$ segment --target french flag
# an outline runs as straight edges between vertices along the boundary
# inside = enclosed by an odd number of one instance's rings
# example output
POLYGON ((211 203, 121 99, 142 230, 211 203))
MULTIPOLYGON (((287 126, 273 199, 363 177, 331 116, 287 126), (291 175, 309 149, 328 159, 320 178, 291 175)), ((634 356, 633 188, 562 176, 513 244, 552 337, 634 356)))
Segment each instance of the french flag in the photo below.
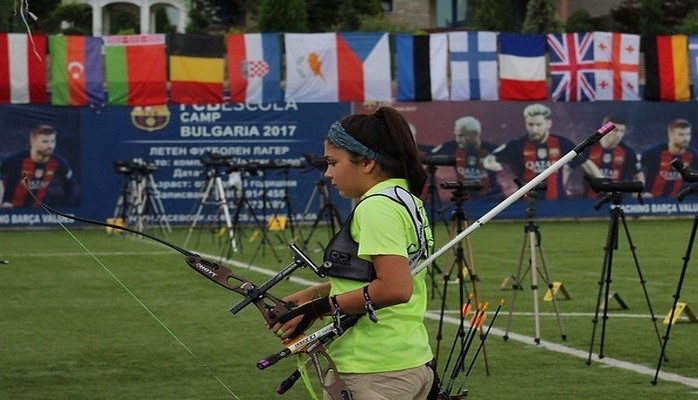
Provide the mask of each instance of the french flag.
POLYGON ((545 55, 546 43, 546 35, 528 35, 504 33, 500 33, 500 52, 499 56, 500 76, 500 100, 545 100, 547 95, 545 55))
POLYGON ((264 33, 262 34, 234 34, 226 37, 226 41, 231 102, 238 103, 270 103, 282 101, 283 97, 281 86, 281 60, 280 37, 279 33, 264 33))

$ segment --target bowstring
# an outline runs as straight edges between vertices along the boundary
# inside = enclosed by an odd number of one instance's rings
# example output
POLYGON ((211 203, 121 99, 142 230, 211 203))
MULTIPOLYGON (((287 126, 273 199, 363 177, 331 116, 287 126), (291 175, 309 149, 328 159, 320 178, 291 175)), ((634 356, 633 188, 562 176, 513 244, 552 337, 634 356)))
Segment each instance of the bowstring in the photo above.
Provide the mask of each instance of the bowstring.
MULTIPOLYGON (((97 262, 108 275, 119 284, 154 320, 180 345, 200 364, 200 366, 219 382, 234 399, 241 400, 224 381, 198 356, 194 353, 192 349, 183 342, 156 314, 122 281, 69 229, 59 219, 57 223, 72 239, 76 241, 81 248, 97 262)), ((45 204, 36 198, 27 185, 27 190, 37 203, 48 213, 52 215, 55 214, 45 204)))

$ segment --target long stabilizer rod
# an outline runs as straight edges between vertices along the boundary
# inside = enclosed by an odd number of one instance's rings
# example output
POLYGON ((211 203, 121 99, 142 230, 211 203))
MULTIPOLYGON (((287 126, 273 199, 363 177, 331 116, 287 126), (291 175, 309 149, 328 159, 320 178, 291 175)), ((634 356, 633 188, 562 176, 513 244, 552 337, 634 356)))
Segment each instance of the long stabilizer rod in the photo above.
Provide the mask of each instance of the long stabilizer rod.
POLYGON ((557 161, 544 170, 534 178, 513 193, 484 215, 475 221, 446 244, 431 255, 415 268, 412 272, 413 276, 428 266, 452 247, 489 221, 534 188, 552 174, 569 162, 575 157, 593 144, 599 141, 601 137, 615 129, 615 125, 610 121, 601 127, 594 133, 557 161))

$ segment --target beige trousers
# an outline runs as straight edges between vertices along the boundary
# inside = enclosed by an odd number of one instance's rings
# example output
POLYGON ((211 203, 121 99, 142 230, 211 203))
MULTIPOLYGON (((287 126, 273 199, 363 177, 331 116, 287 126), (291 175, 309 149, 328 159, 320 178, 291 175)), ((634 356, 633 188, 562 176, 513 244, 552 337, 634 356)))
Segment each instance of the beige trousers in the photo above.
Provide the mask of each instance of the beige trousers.
MULTIPOLYGON (((426 364, 422 366, 410 369, 392 372, 361 374, 347 374, 343 373, 339 375, 344 381, 351 392, 354 400, 425 400, 431 388, 434 375, 432 370, 426 364)), ((340 400, 338 399, 332 399, 328 393, 323 392, 323 400, 340 400)))

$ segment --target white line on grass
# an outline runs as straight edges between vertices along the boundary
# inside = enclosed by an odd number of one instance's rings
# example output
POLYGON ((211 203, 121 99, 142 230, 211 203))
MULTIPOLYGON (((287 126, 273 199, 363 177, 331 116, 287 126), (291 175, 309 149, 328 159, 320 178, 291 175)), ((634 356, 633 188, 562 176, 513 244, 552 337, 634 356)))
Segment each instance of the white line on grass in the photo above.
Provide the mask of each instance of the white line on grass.
MULTIPOLYGON (((602 364, 634 372, 654 378, 656 370, 637 364, 608 357, 601 359, 596 358, 592 361, 602 364)), ((541 339, 539 344, 535 346, 544 348, 548 350, 584 359, 588 359, 588 352, 546 341, 541 339)), ((698 379, 686 377, 676 374, 660 371, 657 379, 680 383, 691 387, 698 388, 698 379)), ((264 268, 253 266, 243 263, 231 260, 226 260, 227 263, 240 268, 247 269, 270 276, 277 274, 279 272, 264 268)), ((509 340, 513 340, 533 346, 534 338, 510 332, 507 335, 509 340)), ((292 282, 308 286, 317 284, 318 282, 291 276, 289 279, 292 282)), ((425 317, 434 320, 439 320, 441 315, 437 312, 428 311, 425 317)), ((493 327, 489 333, 503 338, 505 331, 493 327)), ((451 317, 445 316, 443 321, 457 325, 460 323, 459 319, 451 317)), ((634 317, 650 317, 641 315, 631 315, 634 317)), ((201 256, 212 257, 216 257, 211 255, 203 254, 201 256)), ((586 315, 583 312, 578 315, 586 315)))

